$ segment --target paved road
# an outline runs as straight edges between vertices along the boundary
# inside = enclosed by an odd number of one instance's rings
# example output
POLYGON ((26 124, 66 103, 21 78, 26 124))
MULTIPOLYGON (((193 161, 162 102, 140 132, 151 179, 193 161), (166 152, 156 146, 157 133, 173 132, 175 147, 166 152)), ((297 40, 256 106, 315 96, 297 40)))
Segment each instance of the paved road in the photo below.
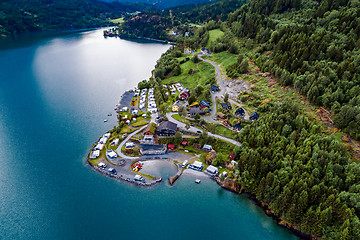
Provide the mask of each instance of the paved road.
POLYGON ((210 116, 208 116, 204 117, 205 120, 210 122, 214 122, 213 118, 214 118, 217 111, 216 102, 216 97, 220 97, 225 95, 226 89, 226 87, 222 79, 221 72, 220 68, 217 66, 215 62, 209 60, 203 59, 200 55, 199 57, 200 59, 210 64, 215 67, 216 77, 217 84, 219 85, 220 91, 211 95, 212 98, 213 108, 211 112, 210 116))
MULTIPOLYGON (((186 124, 179 121, 173 118, 172 115, 177 114, 175 113, 167 113, 167 115, 166 115, 169 120, 177 124, 178 128, 188 131, 195 132, 204 132, 200 129, 195 127, 191 127, 188 129, 185 128, 186 124)), ((208 135, 213 137, 216 138, 221 139, 225 141, 229 142, 233 144, 241 146, 241 143, 238 142, 232 139, 227 138, 220 135, 214 134, 213 134, 209 132, 208 135)))
POLYGON ((130 138, 138 133, 147 127, 147 125, 144 126, 130 134, 125 138, 126 139, 122 141, 119 146, 116 150, 117 153, 120 158, 135 160, 139 159, 139 157, 133 157, 127 156, 124 154, 123 154, 121 150, 122 148, 125 144, 130 138))

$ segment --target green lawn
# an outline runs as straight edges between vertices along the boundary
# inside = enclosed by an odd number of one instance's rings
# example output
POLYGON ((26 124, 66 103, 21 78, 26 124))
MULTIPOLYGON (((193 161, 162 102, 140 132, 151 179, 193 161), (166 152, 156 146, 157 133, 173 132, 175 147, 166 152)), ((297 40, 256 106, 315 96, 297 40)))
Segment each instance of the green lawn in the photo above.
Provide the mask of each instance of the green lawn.
POLYGON ((211 42, 215 41, 216 40, 224 35, 224 32, 219 29, 213 29, 215 30, 210 30, 209 33, 209 38, 208 42, 206 46, 206 48, 209 48, 211 44, 211 42))
POLYGON ((225 71, 227 67, 237 62, 237 55, 229 53, 225 51, 225 52, 216 53, 212 54, 211 55, 206 57, 208 59, 214 61, 222 66, 223 70, 225 71))
POLYGON ((120 24, 124 22, 124 18, 122 17, 123 18, 119 18, 110 20, 110 22, 117 24, 120 24))
POLYGON ((187 88, 191 89, 199 85, 205 86, 207 81, 211 80, 210 79, 215 77, 215 71, 213 66, 205 62, 201 62, 195 65, 192 61, 188 61, 184 63, 180 65, 180 66, 182 70, 181 74, 178 76, 173 76, 164 80, 163 79, 163 84, 169 84, 179 82, 183 84, 187 88), (190 69, 192 69, 196 71, 196 73, 189 75, 188 73, 190 69))
POLYGON ((225 137, 232 138, 236 137, 235 136, 235 134, 233 135, 234 132, 227 128, 221 125, 217 125, 216 128, 216 133, 225 137))

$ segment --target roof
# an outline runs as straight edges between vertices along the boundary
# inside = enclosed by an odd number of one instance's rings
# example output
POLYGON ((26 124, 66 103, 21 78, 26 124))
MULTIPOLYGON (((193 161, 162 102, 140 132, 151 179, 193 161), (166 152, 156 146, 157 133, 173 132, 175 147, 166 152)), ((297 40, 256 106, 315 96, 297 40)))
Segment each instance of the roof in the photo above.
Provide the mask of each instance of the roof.
POLYGON ((211 88, 212 89, 218 90, 220 88, 218 86, 214 85, 212 85, 211 88))
POLYGON ((204 112, 202 110, 196 107, 192 107, 189 109, 189 113, 192 114, 196 114, 197 113, 201 114, 204 112))
POLYGON ((213 146, 205 144, 203 147, 203 149, 210 149, 211 151, 212 147, 213 146))
POLYGON ((236 110, 235 113, 236 115, 237 113, 243 115, 245 112, 243 108, 240 108, 236 110))
POLYGON ((203 166, 202 162, 196 161, 192 164, 192 165, 198 168, 202 167, 203 166))
POLYGON ((185 145, 189 142, 185 141, 184 141, 180 144, 185 145))
POLYGON ((190 105, 188 106, 191 107, 199 105, 199 103, 198 102, 194 102, 190 105))
POLYGON ((168 144, 168 147, 175 147, 175 145, 173 144, 168 144))
POLYGON ((164 129, 168 129, 176 131, 177 129, 177 124, 170 121, 164 121, 160 123, 157 128, 157 131, 160 131, 164 129))
POLYGON ((221 103, 221 106, 224 108, 229 108, 230 106, 229 105, 225 103, 221 103))
POLYGON ((251 115, 249 118, 252 119, 250 118, 258 119, 259 118, 259 114, 256 112, 255 112, 252 114, 251 115))
POLYGON ((243 128, 240 124, 241 123, 238 123, 234 125, 234 127, 240 130, 243 128))

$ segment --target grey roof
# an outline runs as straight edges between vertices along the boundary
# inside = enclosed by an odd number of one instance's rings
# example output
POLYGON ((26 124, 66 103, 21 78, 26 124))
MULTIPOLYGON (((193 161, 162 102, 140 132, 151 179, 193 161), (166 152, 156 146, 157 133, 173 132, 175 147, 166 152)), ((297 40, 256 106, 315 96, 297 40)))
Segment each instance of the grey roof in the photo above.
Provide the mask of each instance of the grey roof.
POLYGON ((157 131, 160 131, 164 129, 168 129, 176 131, 177 129, 177 124, 169 121, 164 121, 160 123, 157 128, 157 131))
POLYGON ((197 113, 201 114, 204 112, 202 110, 196 107, 192 107, 189 109, 189 113, 192 114, 196 114, 197 113))

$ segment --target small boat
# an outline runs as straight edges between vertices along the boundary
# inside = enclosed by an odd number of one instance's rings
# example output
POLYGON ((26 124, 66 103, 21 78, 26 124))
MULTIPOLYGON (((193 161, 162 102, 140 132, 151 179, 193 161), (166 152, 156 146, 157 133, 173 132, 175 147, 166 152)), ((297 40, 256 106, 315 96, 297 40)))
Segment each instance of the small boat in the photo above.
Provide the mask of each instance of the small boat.
POLYGON ((107 122, 109 120, 105 119, 104 118, 104 122, 107 122))
POLYGON ((110 114, 109 112, 108 116, 112 116, 111 112, 110 114))
POLYGON ((200 179, 196 179, 195 182, 196 183, 198 184, 202 181, 200 179))

